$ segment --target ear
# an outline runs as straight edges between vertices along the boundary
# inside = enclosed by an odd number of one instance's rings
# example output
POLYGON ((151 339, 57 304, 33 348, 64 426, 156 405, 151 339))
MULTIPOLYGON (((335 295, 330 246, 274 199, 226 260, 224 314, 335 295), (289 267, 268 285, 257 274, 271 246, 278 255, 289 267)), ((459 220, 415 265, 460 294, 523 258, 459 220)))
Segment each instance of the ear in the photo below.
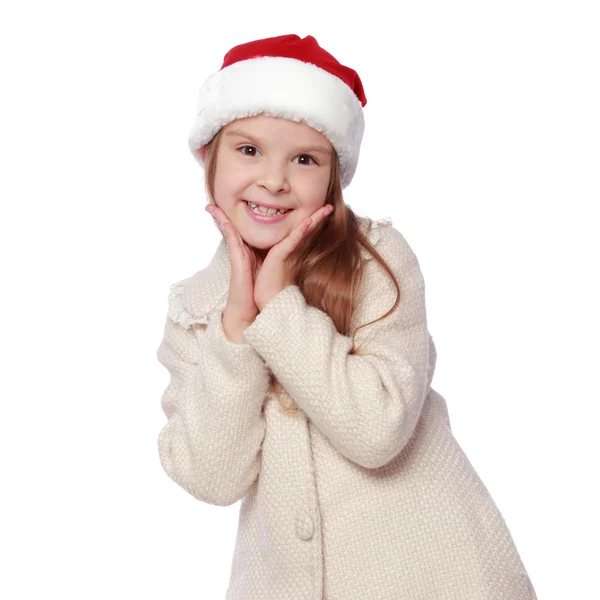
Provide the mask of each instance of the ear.
POLYGON ((207 150, 207 146, 203 146, 195 150, 195 154, 199 157, 203 164, 205 164, 206 154, 207 150))

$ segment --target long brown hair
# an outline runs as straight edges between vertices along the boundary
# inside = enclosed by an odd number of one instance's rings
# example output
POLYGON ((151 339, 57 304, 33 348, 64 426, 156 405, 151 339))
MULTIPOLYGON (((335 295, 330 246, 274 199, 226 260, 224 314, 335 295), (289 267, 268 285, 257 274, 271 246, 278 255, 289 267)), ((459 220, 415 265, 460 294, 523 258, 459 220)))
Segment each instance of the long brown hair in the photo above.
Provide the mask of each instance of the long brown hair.
MULTIPOLYGON (((364 264, 361 254, 361 245, 381 265, 391 278, 398 291, 394 305, 383 315, 377 319, 359 326, 352 333, 352 346, 348 354, 356 354, 358 350, 353 343, 357 330, 382 320, 395 310, 400 300, 400 287, 393 272, 360 229, 358 218, 351 208, 344 203, 341 185, 337 152, 333 150, 330 178, 326 199, 335 209, 321 227, 317 227, 288 258, 290 267, 295 274, 295 281, 308 304, 317 308, 329 315, 340 334, 349 336, 351 319, 355 306, 356 294, 362 280, 364 264)), ((214 187, 217 158, 223 129, 206 145, 205 163, 205 188, 210 202, 214 204, 214 187)), ((284 411, 298 410, 295 403, 284 405, 282 401, 282 386, 272 374, 270 385, 284 411)))

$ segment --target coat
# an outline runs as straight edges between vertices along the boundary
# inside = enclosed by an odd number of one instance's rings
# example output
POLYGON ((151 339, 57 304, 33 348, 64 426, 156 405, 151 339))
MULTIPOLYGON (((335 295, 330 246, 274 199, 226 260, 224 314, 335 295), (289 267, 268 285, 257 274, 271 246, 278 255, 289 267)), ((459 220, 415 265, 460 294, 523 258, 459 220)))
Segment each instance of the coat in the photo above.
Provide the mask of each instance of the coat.
MULTIPOLYGON (((329 315, 306 303, 298 285, 289 285, 272 298, 244 332, 245 343, 234 343, 224 334, 221 318, 227 299, 231 268, 225 238, 207 267, 170 286, 166 323, 157 356, 172 376, 160 403, 168 420, 158 437, 159 458, 167 475, 198 501, 226 507, 242 499, 226 600, 535 600, 537 596, 500 511, 452 433, 446 402, 431 386, 436 362, 436 349, 427 326, 424 282, 419 263, 409 244, 388 218, 375 221, 359 217, 362 229, 396 275, 402 293, 398 308, 384 319, 357 332, 358 354, 348 354, 353 340, 338 333, 329 315), (268 387, 271 373, 300 410, 285 413, 268 387)), ((362 248, 366 263, 351 328, 382 316, 393 304, 397 291, 385 270, 362 248)))

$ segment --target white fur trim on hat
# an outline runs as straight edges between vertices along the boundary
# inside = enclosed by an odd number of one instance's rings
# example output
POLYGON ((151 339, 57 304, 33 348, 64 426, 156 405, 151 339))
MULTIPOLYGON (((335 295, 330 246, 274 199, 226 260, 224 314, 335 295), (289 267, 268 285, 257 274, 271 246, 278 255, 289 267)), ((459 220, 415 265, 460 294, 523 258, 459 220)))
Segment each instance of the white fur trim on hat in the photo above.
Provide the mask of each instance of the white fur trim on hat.
POLYGON ((292 58, 264 56, 237 62, 214 73, 206 80, 199 93, 196 119, 188 139, 189 147, 200 164, 204 166, 202 161, 195 151, 209 142, 220 129, 236 119, 263 114, 305 123, 327 137, 338 154, 342 189, 347 187, 352 179, 356 169, 365 125, 361 102, 351 89, 342 79, 315 65, 292 58))

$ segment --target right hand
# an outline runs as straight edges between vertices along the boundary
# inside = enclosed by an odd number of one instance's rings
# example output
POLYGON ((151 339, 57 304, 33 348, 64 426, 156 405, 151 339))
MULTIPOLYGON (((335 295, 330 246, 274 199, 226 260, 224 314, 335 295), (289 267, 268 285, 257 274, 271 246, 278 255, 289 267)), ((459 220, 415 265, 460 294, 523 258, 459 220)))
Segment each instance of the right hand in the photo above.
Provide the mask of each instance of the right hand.
POLYGON ((222 210, 214 204, 208 204, 205 208, 213 217, 219 226, 226 239, 231 267, 231 273, 228 298, 223 317, 231 327, 238 328, 242 331, 255 320, 260 311, 254 301, 254 283, 257 272, 260 266, 254 253, 245 242, 237 230, 222 210))

